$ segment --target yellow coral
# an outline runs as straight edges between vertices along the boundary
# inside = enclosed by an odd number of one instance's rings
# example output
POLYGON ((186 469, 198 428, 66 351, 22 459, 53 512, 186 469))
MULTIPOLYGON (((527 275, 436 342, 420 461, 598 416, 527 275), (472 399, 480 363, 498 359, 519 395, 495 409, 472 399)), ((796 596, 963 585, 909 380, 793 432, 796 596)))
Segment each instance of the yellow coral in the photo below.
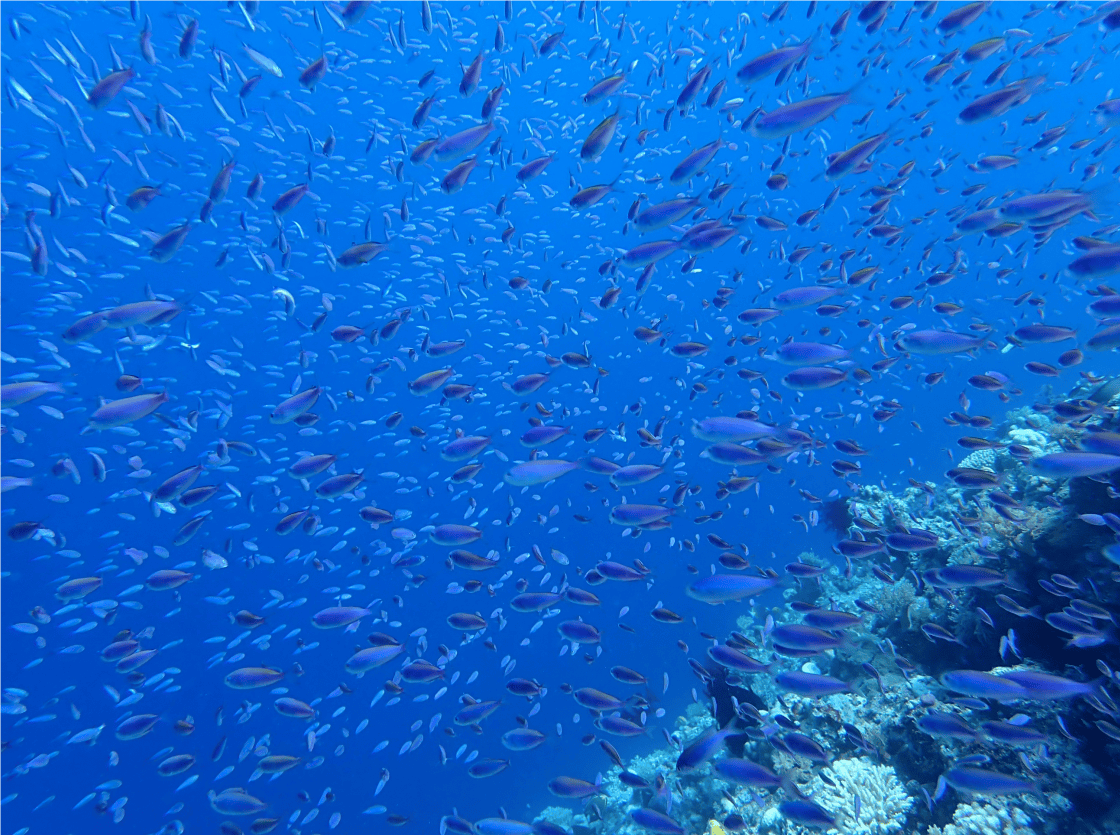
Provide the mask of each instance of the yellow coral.
POLYGON ((708 835, 727 835, 727 834, 721 823, 715 820, 710 820, 708 827, 708 835))

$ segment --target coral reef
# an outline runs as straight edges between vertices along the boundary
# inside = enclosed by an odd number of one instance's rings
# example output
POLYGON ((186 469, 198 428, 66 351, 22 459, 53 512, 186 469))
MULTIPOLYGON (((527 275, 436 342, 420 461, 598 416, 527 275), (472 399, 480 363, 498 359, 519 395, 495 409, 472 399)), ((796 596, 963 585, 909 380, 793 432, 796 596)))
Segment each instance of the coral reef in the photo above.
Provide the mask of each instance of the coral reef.
POLYGON ((1049 417, 1045 406, 1009 412, 990 448, 972 451, 957 466, 992 472, 998 483, 984 488, 912 482, 897 493, 879 485, 853 486, 853 497, 827 507, 827 520, 852 546, 842 565, 806 551, 798 556, 804 577, 783 591, 782 605, 744 609, 728 642, 770 666, 769 675, 692 665, 707 685, 710 705, 695 704, 678 720, 672 746, 631 760, 625 769, 649 783, 651 788, 629 788, 617 779, 622 769, 611 770, 606 797, 592 799, 581 813, 549 808, 540 819, 599 835, 649 835, 630 815, 642 806, 667 812, 690 835, 807 835, 812 829, 784 818, 778 803, 802 794, 835 820, 831 829, 818 820, 816 829, 848 835, 1103 835, 1120 830, 1120 731, 1111 720, 1119 713, 1103 689, 1082 686, 1095 668, 1108 679, 1120 665, 1111 613, 1120 608, 1120 574, 1100 553, 1115 538, 1101 514, 1120 513, 1120 486, 1100 479, 1042 477, 1024 463, 1030 458, 1076 447, 1085 427, 1049 417), (752 789, 725 781, 710 761, 683 774, 675 771, 678 752, 717 724, 737 723, 744 733, 714 755, 743 757, 782 776, 781 788, 752 789), (949 670, 979 670, 993 676, 1048 674, 1082 689, 1064 696, 986 702, 955 693, 940 681, 949 670), (938 787, 944 774, 964 761, 1038 785, 1038 793, 984 796, 938 787), (814 653, 785 652, 770 639, 775 630, 802 623, 807 613, 846 615, 846 625, 832 632, 837 644, 814 653), (849 691, 814 697, 787 692, 779 684, 781 672, 824 674, 851 685, 849 691), (952 566, 976 566, 991 583, 942 583, 938 571, 952 566), (984 729, 989 721, 1036 732, 1028 743, 1001 741, 984 729), (913 535, 916 530, 928 537, 912 550, 892 547, 891 534, 913 535), (939 731, 929 717, 939 716, 955 731, 939 731), (1089 636, 1074 647, 1079 628, 1089 636))
POLYGON ((1033 835, 1034 831, 1031 827, 1031 819, 1024 810, 1010 804, 1006 798, 994 798, 980 802, 959 805, 951 822, 942 828, 931 826, 928 831, 928 835, 1033 835))
POLYGON ((853 835, 888 835, 903 830, 910 810, 914 804, 891 766, 877 765, 864 758, 850 758, 835 761, 813 779, 813 800, 834 814, 839 831, 853 835))

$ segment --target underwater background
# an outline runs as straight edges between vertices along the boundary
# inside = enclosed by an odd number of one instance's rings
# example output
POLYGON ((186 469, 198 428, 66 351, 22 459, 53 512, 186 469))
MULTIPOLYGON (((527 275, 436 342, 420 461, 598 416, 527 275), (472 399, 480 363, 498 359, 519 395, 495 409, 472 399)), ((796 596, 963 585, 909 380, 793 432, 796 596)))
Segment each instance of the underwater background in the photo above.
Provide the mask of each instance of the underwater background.
POLYGON ((1117 611, 1120 558, 1120 355, 1117 3, 3 3, 2 193, 2 833, 434 831, 476 835, 801 833, 1103 833, 1120 831, 1117 611))

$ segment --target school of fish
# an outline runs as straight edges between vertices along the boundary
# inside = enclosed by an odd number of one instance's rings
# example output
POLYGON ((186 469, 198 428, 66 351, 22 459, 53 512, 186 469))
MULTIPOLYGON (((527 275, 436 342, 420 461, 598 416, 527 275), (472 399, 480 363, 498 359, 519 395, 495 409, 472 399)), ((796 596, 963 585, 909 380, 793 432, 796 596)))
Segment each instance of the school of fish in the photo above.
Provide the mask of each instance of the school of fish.
MULTIPOLYGON (((1041 617, 1074 653, 1067 668, 1009 673, 961 667, 939 675, 945 701, 1016 706, 1023 718, 974 726, 934 708, 918 725, 934 738, 1027 746, 1046 740, 1028 721, 1033 704, 1085 702, 1098 720, 1092 732, 1120 743, 1114 652, 1120 543, 1106 546, 1092 576, 1063 577, 1040 612, 1014 583, 1014 554, 988 552, 977 506, 1015 521, 1022 506, 996 472, 957 465, 971 451, 1004 447, 993 433, 1008 408, 1034 407, 1070 430, 1062 452, 1006 448, 1041 479, 1093 479, 1116 502, 1120 447, 1115 401, 1120 373, 1119 97, 1120 4, 871 3, 625 4, 421 3, 4 4, 3 243, 3 802, 6 832, 43 832, 42 815, 63 813, 77 832, 97 813, 140 832, 361 831, 384 824, 468 835, 563 835, 561 826, 518 820, 524 792, 578 805, 599 795, 612 762, 643 802, 632 820, 654 835, 684 835, 672 796, 701 764, 803 828, 829 830, 837 820, 793 779, 724 747, 733 734, 812 758, 820 746, 742 703, 730 725, 700 739, 677 739, 665 704, 709 700, 713 669, 745 689, 759 675, 803 698, 906 685, 914 667, 886 641, 859 678, 804 671, 868 642, 866 610, 776 603, 830 571, 889 584, 904 577, 995 627, 968 658, 1030 657, 1006 622, 1041 617), (936 533, 890 519, 857 519, 837 534, 824 519, 865 484, 972 490, 957 527, 980 555, 976 565, 951 564, 936 533), (652 740, 680 748, 677 769, 652 784, 624 768, 652 740), (497 782, 509 804, 467 810, 450 787, 497 782), (584 749, 584 773, 559 774, 546 752, 584 749), (398 763, 420 760, 428 780, 389 780, 398 763), (162 817, 127 817, 129 798, 160 806, 162 817), (834 552, 818 566, 796 556, 821 541, 834 552), (959 429, 955 449, 925 438, 959 429)), ((1026 770, 1007 774, 973 753, 922 790, 932 807, 949 790, 982 797, 1040 790, 1026 770)), ((950 627, 926 623, 924 638, 969 651, 950 627)), ((1105 511, 1082 520, 1120 539, 1120 516, 1105 511)))

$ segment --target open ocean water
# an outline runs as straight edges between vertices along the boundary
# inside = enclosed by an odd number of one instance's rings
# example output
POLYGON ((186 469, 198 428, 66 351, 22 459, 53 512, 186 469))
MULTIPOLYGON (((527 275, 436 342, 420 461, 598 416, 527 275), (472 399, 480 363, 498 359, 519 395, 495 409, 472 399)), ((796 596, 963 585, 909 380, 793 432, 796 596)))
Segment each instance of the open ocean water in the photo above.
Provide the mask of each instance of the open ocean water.
POLYGON ((968 835, 1120 832, 1119 431, 1120 3, 141 3, 3 3, 2 195, 2 833, 438 832, 442 835, 732 835, 737 832, 968 835))

